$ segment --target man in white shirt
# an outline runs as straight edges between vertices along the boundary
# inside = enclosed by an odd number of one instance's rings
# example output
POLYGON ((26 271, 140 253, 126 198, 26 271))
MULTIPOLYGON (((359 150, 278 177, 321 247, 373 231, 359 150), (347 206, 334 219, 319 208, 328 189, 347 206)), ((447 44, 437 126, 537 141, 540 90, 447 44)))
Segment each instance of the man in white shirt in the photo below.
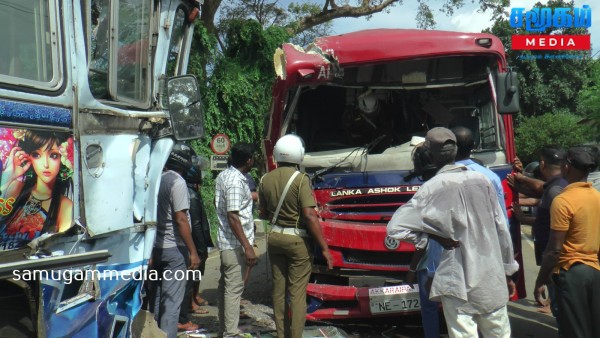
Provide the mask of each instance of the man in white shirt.
POLYGON ((238 328, 239 320, 240 302, 244 287, 244 276, 250 267, 256 265, 257 259, 253 248, 254 240, 254 224, 252 212, 253 202, 251 193, 245 175, 254 165, 254 147, 247 143, 238 143, 231 149, 231 165, 217 176, 216 182, 215 203, 219 224, 216 245, 220 251, 221 265, 221 277, 219 281, 219 319, 220 323, 219 336, 228 337, 242 336, 242 332, 238 328))
POLYGON ((507 225, 494 188, 487 177, 480 173, 470 170, 463 165, 455 165, 456 149, 456 139, 454 134, 446 128, 433 128, 427 133, 425 145, 430 151, 436 166, 441 168, 433 178, 423 184, 411 200, 397 210, 388 224, 387 233, 393 238, 414 243, 419 248, 424 248, 430 236, 438 237, 447 249, 443 250, 438 268, 434 276, 429 298, 442 303, 450 337, 477 337, 479 331, 486 337, 510 337, 510 326, 506 305, 510 293, 514 292, 514 284, 508 277, 518 270, 518 265, 514 260, 512 244, 507 225))

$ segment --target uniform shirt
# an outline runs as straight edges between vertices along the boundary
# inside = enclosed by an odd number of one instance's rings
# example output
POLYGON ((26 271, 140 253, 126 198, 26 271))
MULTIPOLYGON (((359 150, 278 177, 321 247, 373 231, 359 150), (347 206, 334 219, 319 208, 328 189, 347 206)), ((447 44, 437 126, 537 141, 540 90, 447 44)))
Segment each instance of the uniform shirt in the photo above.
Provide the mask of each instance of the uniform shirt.
POLYGON ((561 268, 567 270, 575 263, 579 262, 600 270, 598 255, 600 251, 600 228, 599 224, 600 218, 600 193, 592 187, 592 183, 582 182, 575 182, 565 187, 562 193, 557 196, 554 200, 551 207, 551 229, 557 231, 567 231, 566 235, 555 271, 559 272, 561 268))
POLYGON ((189 213, 187 213, 190 207, 190 203, 187 186, 185 180, 176 172, 169 170, 162 173, 158 196, 157 217, 157 232, 155 244, 154 246, 158 248, 170 248, 178 246, 186 246, 181 238, 177 229, 175 229, 173 222, 175 212, 181 211, 185 210, 189 219, 189 213))
POLYGON ((433 280, 430 296, 430 300, 439 301, 442 296, 447 296, 457 300, 458 312, 476 314, 489 313, 506 305, 508 292, 505 276, 511 275, 519 269, 514 259, 511 237, 495 191, 488 178, 482 174, 468 169, 461 165, 447 165, 440 169, 437 175, 423 184, 411 200, 397 210, 388 224, 386 233, 393 238, 419 244, 428 233, 460 241, 460 247, 450 250, 443 250, 438 268, 433 280))
POLYGON ((231 211, 235 211, 239 212, 239 217, 244 233, 250 244, 254 244, 254 227, 252 211, 252 197, 245 176, 232 165, 218 175, 216 180, 215 203, 219 224, 216 244, 219 250, 225 250, 239 248, 241 244, 234 234, 228 221, 227 213, 231 211))
MULTIPOLYGON (((301 173, 295 177, 285 197, 275 224, 284 227, 291 227, 306 228, 306 222, 300 219, 302 209, 308 207, 315 207, 316 205, 308 177, 301 173)), ((259 184, 259 203, 264 206, 267 211, 269 223, 272 219, 284 189, 289 179, 296 170, 294 167, 280 167, 264 175, 259 184)))

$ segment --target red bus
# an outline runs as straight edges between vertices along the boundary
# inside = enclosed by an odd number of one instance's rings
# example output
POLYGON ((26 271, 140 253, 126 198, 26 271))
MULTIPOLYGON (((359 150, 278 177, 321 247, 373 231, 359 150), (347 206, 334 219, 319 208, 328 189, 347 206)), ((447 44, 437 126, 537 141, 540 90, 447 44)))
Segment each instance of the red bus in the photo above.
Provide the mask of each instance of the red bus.
POLYGON ((272 153, 275 142, 283 135, 293 133, 302 137, 307 151, 301 169, 311 175, 321 226, 335 261, 333 270, 328 272, 319 256, 315 257, 313 273, 307 292, 309 301, 307 320, 327 320, 410 314, 419 311, 417 288, 408 287, 404 281, 414 246, 386 237, 386 224, 395 210, 409 200, 423 182, 411 174, 411 152, 430 128, 437 126, 452 127, 460 125, 471 129, 477 139, 473 156, 504 177, 510 169, 510 162, 515 156, 512 115, 519 110, 517 76, 507 66, 504 47, 498 38, 490 34, 419 30, 377 29, 319 38, 305 48, 286 43, 276 51, 274 60, 277 77, 273 89, 273 98, 264 141, 267 170, 275 169, 272 153))

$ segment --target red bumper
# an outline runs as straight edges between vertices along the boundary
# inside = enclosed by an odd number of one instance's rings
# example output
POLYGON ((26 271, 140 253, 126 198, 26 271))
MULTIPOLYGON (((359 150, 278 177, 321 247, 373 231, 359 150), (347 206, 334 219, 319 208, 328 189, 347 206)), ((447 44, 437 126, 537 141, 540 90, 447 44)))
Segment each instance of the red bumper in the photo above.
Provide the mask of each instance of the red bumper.
MULTIPOLYGON (((381 317, 395 316, 414 315, 420 314, 420 309, 415 309, 411 310, 379 313, 373 313, 371 309, 369 291, 368 287, 341 286, 309 283, 307 289, 307 295, 309 303, 306 319, 312 321, 351 319, 381 317), (335 304, 345 304, 345 306, 336 307, 335 304)), ((412 295, 418 299, 418 289, 412 295)))

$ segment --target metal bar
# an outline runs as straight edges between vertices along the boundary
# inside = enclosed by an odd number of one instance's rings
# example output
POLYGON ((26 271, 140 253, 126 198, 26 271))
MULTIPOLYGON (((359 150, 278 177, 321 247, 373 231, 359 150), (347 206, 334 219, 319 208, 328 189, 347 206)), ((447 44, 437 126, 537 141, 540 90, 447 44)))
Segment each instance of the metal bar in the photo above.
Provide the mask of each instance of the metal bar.
POLYGON ((22 271, 27 270, 51 270, 69 267, 105 262, 112 256, 108 250, 99 250, 87 253, 75 254, 55 257, 43 258, 31 260, 23 260, 11 263, 4 264, 0 264, 0 279, 4 279, 14 277, 13 271, 18 270, 22 271))

